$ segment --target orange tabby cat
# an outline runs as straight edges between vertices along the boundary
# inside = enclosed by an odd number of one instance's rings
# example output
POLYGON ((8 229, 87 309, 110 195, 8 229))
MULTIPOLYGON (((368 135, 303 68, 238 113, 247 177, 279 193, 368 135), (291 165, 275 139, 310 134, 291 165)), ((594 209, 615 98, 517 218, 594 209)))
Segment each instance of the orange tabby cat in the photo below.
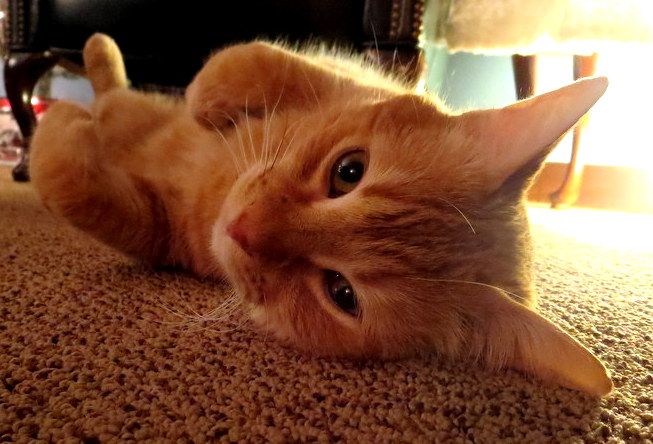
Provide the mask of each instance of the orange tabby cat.
POLYGON ((523 203, 525 190, 550 148, 602 95, 608 82, 603 78, 583 80, 562 89, 505 108, 452 115, 430 98, 414 95, 408 88, 356 62, 318 52, 302 53, 261 42, 233 46, 214 54, 187 89, 186 101, 129 91, 120 52, 110 37, 94 35, 84 49, 84 62, 97 97, 90 110, 63 101, 54 105, 41 122, 33 140, 32 177, 46 206, 89 234, 127 254, 155 264, 181 266, 205 276, 229 277, 255 322, 286 343, 321 354, 391 358, 429 349, 449 357, 475 359, 493 368, 511 366, 564 385, 602 396, 613 388, 605 368, 588 350, 533 310, 536 301, 531 286, 528 224, 523 203))

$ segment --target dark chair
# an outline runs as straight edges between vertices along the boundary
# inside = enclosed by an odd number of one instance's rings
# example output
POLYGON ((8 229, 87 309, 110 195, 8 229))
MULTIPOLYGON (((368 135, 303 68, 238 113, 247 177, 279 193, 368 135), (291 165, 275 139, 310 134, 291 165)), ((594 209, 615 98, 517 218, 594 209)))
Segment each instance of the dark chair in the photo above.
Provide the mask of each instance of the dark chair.
POLYGON ((397 68, 416 79, 422 65, 417 44, 425 0, 255 0, 234 2, 190 0, 182 2, 167 0, 8 0, 5 33, 6 46, 5 83, 8 97, 25 143, 23 158, 13 171, 14 180, 28 181, 29 140, 37 123, 30 102, 33 88, 40 77, 56 64, 75 67, 81 65, 81 50, 87 38, 94 32, 103 32, 112 36, 123 50, 129 78, 135 88, 148 89, 184 88, 212 51, 228 44, 260 38, 296 41, 315 41, 344 44, 378 59, 379 63, 397 68))

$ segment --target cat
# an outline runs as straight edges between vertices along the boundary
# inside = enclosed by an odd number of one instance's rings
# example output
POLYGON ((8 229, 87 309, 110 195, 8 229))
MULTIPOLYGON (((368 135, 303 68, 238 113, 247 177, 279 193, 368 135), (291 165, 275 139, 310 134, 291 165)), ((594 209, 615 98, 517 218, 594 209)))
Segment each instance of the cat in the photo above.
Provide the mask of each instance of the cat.
POLYGON ((31 166, 32 181, 46 207, 85 232, 124 253, 154 265, 183 267, 201 276, 229 279, 254 323, 284 343, 320 355, 390 359, 425 352, 482 363, 492 369, 512 367, 551 382, 599 396, 613 389, 607 370, 593 354, 535 310, 525 192, 547 154, 561 136, 600 98, 607 86, 606 78, 593 78, 499 109, 451 113, 435 98, 415 94, 408 86, 352 57, 337 56, 321 50, 295 50, 280 44, 254 42, 226 47, 212 56, 189 85, 183 99, 130 91, 121 54, 113 39, 97 33, 87 41, 82 57, 97 99, 89 109, 61 100, 43 117, 33 138, 31 166))

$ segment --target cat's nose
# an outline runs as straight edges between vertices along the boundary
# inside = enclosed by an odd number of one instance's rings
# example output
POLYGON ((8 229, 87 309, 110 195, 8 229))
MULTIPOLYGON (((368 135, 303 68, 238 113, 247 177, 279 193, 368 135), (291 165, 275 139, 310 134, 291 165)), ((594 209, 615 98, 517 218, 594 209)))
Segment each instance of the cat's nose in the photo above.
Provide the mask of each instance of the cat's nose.
MULTIPOLYGON (((286 232, 283 232, 278 226, 279 224, 275 217, 267 213, 259 214, 255 208, 248 208, 228 224, 225 229, 226 235, 232 239, 249 257, 256 257, 261 260, 283 261, 289 253, 283 242, 288 230, 287 224, 282 225, 286 232)), ((280 220, 283 224, 284 219, 280 220)))
POLYGON ((230 237, 246 252, 248 252, 250 248, 250 244, 246 227, 244 221, 244 216, 242 213, 241 215, 228 224, 226 228, 226 231, 229 237, 230 237))

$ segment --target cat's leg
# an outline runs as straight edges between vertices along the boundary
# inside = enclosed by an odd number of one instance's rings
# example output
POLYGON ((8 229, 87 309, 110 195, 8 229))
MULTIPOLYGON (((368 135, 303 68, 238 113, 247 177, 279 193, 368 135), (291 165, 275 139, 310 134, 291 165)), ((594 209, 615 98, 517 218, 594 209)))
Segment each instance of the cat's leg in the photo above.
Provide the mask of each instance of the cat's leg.
POLYGON ((97 137, 97 126, 89 112, 75 103, 57 102, 43 117, 33 139, 33 154, 31 168, 34 186, 45 204, 51 211, 66 218, 69 222, 100 240, 129 255, 157 264, 164 262, 167 254, 168 223, 165 212, 151 185, 114 164, 107 156, 97 137))
POLYGON ((89 39, 84 49, 84 57, 87 73, 96 93, 96 99, 90 111, 74 103, 58 102, 43 116, 33 140, 32 172, 35 186, 45 204, 51 211, 64 217, 72 224, 126 254, 157 264, 167 263, 170 232, 167 214, 154 183, 146 179, 143 170, 148 163, 135 160, 137 150, 152 133, 166 123, 162 118, 173 114, 174 110, 153 97, 128 90, 122 57, 116 43, 106 35, 96 34, 89 39))
POLYGON ((289 107, 319 106, 321 101, 336 89, 344 87, 349 80, 344 77, 335 75, 333 70, 325 66, 319 66, 309 58, 268 43, 255 42, 227 48, 217 53, 208 61, 189 86, 186 93, 187 105, 197 120, 205 126, 223 127, 245 114, 261 116, 275 108, 279 110, 289 107))
POLYGON ((90 82, 97 97, 112 89, 121 88, 126 88, 128 84, 125 68, 121 52, 115 41, 105 34, 96 33, 87 40, 83 50, 83 57, 86 74, 90 82))

